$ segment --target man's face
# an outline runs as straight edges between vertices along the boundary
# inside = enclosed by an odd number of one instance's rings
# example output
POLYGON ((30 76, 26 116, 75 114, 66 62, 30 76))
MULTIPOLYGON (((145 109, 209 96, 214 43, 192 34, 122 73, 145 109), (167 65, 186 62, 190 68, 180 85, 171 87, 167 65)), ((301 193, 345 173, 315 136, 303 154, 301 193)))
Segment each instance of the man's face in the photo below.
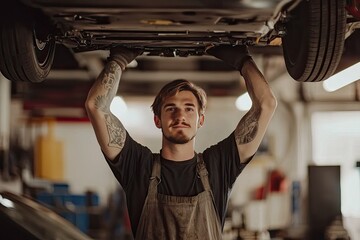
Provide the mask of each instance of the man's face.
POLYGON ((196 135, 198 128, 203 124, 204 118, 203 114, 200 117, 198 111, 199 107, 198 102, 196 98, 191 91, 182 91, 177 94, 173 96, 166 99, 161 109, 161 119, 157 116, 154 117, 154 120, 157 127, 162 129, 163 137, 170 142, 177 144, 183 144, 187 143, 193 139, 196 135))

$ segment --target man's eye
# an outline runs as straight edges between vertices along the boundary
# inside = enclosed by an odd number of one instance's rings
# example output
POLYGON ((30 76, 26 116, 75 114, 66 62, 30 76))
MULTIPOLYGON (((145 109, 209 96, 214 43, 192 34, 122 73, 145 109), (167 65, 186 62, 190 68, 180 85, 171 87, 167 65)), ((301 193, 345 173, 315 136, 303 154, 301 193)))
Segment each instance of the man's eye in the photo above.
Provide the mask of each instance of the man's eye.
POLYGON ((186 111, 194 111, 194 109, 192 108, 186 108, 186 111))

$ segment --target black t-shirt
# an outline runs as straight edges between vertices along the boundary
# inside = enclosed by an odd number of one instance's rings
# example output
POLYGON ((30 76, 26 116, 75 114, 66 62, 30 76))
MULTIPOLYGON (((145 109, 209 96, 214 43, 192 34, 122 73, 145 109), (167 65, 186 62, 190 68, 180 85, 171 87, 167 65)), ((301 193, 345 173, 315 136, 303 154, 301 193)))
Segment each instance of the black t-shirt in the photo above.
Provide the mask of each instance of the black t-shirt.
MULTIPOLYGON (((151 174, 154 154, 148 148, 143 146, 132 139, 128 133, 127 134, 124 147, 115 161, 107 161, 112 171, 126 193, 128 210, 133 233, 135 235, 148 189, 149 181, 151 174)), ((231 189, 237 177, 247 164, 240 164, 239 156, 233 133, 228 137, 217 144, 206 149, 203 153, 203 158, 209 173, 209 181, 214 196, 215 206, 222 224, 224 224, 225 217, 228 199, 231 189)), ((197 160, 195 156, 193 159, 178 162, 161 158, 161 181, 158 187, 158 192, 163 194, 177 196, 194 196, 203 191, 201 180, 196 173, 196 166, 197 160)))

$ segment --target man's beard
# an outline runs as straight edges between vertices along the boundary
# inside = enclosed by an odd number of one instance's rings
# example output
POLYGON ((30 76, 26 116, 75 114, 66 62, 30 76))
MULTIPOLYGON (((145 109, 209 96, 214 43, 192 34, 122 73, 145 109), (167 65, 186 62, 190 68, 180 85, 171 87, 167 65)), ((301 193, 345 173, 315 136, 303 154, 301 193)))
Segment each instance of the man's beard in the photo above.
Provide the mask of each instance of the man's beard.
POLYGON ((196 133, 191 137, 190 138, 183 134, 178 134, 175 136, 166 136, 162 130, 163 134, 163 137, 170 142, 176 144, 185 144, 189 142, 195 138, 196 134, 196 133))

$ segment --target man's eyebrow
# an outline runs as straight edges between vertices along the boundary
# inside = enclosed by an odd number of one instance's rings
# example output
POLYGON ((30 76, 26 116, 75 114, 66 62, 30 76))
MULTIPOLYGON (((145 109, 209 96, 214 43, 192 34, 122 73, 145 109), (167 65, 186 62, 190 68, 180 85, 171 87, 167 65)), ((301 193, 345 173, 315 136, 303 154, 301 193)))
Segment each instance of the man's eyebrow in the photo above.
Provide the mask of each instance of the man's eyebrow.
POLYGON ((186 106, 190 106, 195 107, 195 104, 193 103, 185 103, 186 106))
POLYGON ((175 104, 173 103, 168 103, 163 106, 165 108, 171 106, 175 106, 175 104))
MULTIPOLYGON (((168 103, 164 105, 163 108, 176 106, 176 104, 174 103, 168 103)), ((196 107, 196 105, 194 103, 188 102, 183 104, 186 106, 196 107)))

